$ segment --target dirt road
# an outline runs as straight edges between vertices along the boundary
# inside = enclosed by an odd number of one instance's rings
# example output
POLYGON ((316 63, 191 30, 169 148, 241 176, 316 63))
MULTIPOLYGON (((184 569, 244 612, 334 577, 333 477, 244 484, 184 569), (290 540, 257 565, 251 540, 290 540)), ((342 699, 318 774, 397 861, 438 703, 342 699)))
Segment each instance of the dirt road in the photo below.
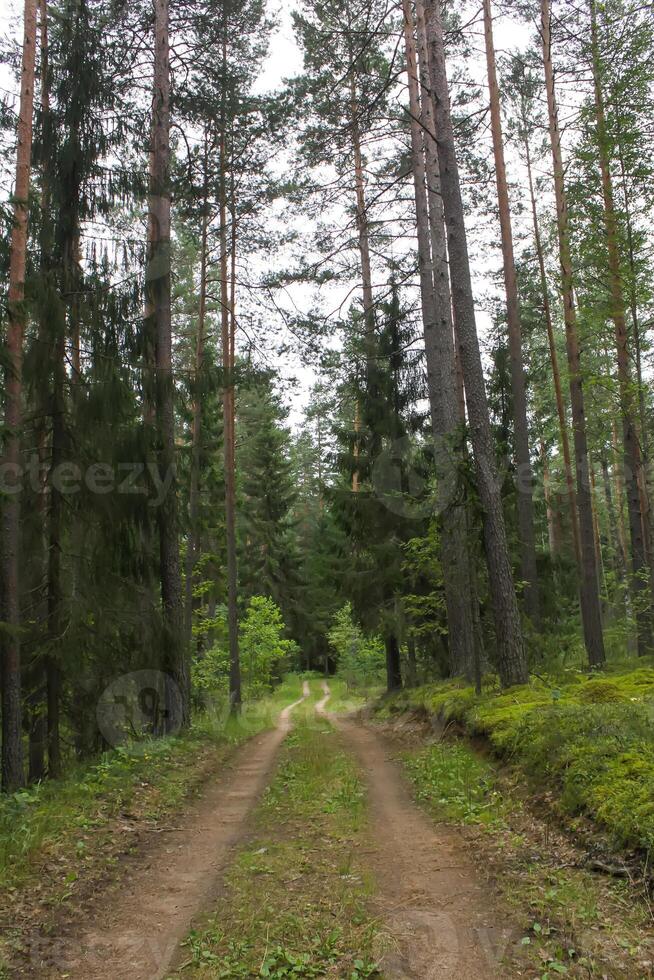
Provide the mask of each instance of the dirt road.
MULTIPOLYGON (((460 836, 446 827, 437 825, 415 805, 398 766, 390 757, 390 750, 381 736, 357 722, 328 716, 343 734, 360 763, 368 784, 371 828, 369 852, 361 856, 374 872, 379 916, 387 934, 380 944, 387 948, 382 954, 383 976, 389 980, 450 980, 462 978, 478 980, 495 980, 513 976, 503 957, 515 939, 510 925, 495 922, 489 895, 460 836)), ((330 689, 324 684, 325 697, 316 709, 325 715, 330 689)))
POLYGON ((233 850, 247 832, 247 820, 268 781, 280 746, 289 729, 292 711, 310 695, 309 685, 305 683, 302 698, 284 710, 275 729, 255 737, 237 752, 223 778, 211 785, 193 809, 181 816, 178 826, 162 835, 161 843, 148 856, 146 863, 137 862, 117 888, 99 897, 92 915, 95 919, 87 928, 36 946, 31 965, 22 975, 40 977, 69 976, 86 980, 157 980, 165 977, 181 942, 187 935, 195 916, 208 906, 217 890, 233 850))

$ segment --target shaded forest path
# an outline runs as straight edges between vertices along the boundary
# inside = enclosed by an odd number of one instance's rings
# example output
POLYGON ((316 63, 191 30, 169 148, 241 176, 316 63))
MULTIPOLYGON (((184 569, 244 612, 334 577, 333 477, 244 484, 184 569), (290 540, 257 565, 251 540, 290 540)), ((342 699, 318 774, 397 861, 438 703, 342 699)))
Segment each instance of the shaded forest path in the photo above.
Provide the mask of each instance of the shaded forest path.
POLYGON ((90 910, 88 927, 55 940, 52 964, 34 964, 33 976, 67 976, 91 980, 162 980, 197 915, 207 907, 220 889, 222 877, 235 848, 246 835, 248 819, 269 780, 280 746, 290 729, 292 711, 311 695, 309 684, 305 682, 302 698, 282 710, 276 727, 253 738, 236 752, 222 778, 212 783, 191 811, 184 813, 173 833, 165 835, 161 841, 117 886, 98 898, 96 907, 90 910))
POLYGON ((502 959, 505 953, 510 955, 515 935, 510 923, 498 923, 489 893, 461 836, 447 826, 437 824, 413 802, 409 788, 383 737, 352 718, 342 719, 326 712, 330 694, 328 683, 323 683, 324 698, 315 708, 342 733, 361 766, 369 795, 370 823, 367 852, 359 856, 375 875, 377 912, 390 946, 381 963, 385 980, 442 980, 460 977, 490 980, 513 975, 502 959))

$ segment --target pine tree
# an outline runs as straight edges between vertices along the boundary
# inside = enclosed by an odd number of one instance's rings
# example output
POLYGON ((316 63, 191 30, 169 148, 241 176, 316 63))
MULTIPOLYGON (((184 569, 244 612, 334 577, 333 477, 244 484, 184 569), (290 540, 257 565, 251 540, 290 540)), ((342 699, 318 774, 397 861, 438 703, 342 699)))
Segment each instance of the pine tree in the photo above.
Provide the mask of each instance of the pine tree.
POLYGON ((437 2, 430 0, 426 5, 431 79, 444 210, 447 227, 456 337, 463 376, 475 463, 478 490, 483 510, 485 546, 496 626, 497 664, 503 686, 525 683, 528 675, 520 619, 510 561, 491 430, 477 331, 462 201, 450 108, 441 14, 437 2))
POLYGON ((598 587, 598 573, 595 546, 584 398, 575 303, 573 292, 573 272, 571 255, 568 212, 551 47, 551 0, 542 0, 541 11, 542 15, 541 28, 549 117, 550 142, 554 171, 562 287, 565 320, 577 477, 577 493, 582 563, 582 576, 580 585, 582 614, 586 647, 591 666, 601 666, 605 661, 605 657, 598 587))
POLYGON ((3 618, 6 624, 2 647, 2 786, 5 791, 12 791, 23 784, 20 632, 22 626, 20 609, 21 485, 21 437, 23 402, 22 368, 25 325, 25 289, 28 225, 28 201, 30 188, 37 33, 37 0, 25 0, 20 105, 17 134, 16 175, 14 191, 14 223, 11 240, 9 277, 7 351, 8 362, 5 386, 5 420, 6 432, 4 452, 5 468, 14 472, 12 491, 2 508, 2 554, 3 618))

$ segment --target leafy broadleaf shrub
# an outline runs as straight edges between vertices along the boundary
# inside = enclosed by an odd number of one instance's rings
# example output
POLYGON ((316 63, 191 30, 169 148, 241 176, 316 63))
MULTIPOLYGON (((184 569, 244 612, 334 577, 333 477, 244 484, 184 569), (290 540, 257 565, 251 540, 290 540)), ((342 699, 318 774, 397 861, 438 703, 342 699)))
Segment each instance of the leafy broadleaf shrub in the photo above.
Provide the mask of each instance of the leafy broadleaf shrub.
MULTIPOLYGON (((270 597, 255 596, 250 601, 240 624, 239 635, 240 656, 245 697, 250 700, 256 700, 270 691, 288 669, 298 650, 295 642, 285 637, 285 626, 280 609, 270 597)), ((215 645, 194 662, 192 674, 194 698, 199 705, 206 708, 222 703, 225 699, 229 672, 229 655, 225 630, 225 636, 215 645)))
POLYGON ((353 619, 352 605, 348 602, 335 615, 328 637, 329 643, 335 654, 339 673, 349 686, 368 685, 378 682, 382 676, 385 668, 385 654, 383 642, 379 636, 366 636, 353 619))

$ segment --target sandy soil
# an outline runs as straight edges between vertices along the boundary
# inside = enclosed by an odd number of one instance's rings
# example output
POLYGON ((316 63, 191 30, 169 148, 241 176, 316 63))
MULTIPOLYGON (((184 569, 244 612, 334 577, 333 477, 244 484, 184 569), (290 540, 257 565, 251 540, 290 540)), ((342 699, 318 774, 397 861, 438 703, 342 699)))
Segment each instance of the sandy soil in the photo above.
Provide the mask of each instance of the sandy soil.
POLYGON ((207 907, 220 887, 222 876, 234 849, 247 833, 247 821, 269 779, 280 746, 290 727, 290 717, 294 708, 310 695, 309 685, 305 684, 303 698, 283 710, 276 729, 256 737, 239 749, 223 777, 209 786, 194 808, 182 815, 174 832, 163 834, 160 844, 149 853, 147 863, 135 862, 116 889, 98 898, 87 925, 43 944, 22 976, 49 977, 67 976, 86 980, 159 980, 166 976, 181 941, 186 937, 196 916, 207 907))
MULTIPOLYGON (((514 975, 504 959, 518 938, 508 922, 498 921, 494 913, 492 898, 475 868, 475 856, 467 851, 465 841, 452 829, 436 824, 414 804, 398 765, 390 757, 391 748, 380 735, 354 720, 329 717, 343 734, 359 761, 368 782, 371 829, 368 853, 360 855, 373 871, 376 880, 378 913, 384 928, 380 948, 384 976, 389 980, 496 980, 514 975)), ((325 714, 330 689, 324 684, 325 698, 316 709, 325 714)))

